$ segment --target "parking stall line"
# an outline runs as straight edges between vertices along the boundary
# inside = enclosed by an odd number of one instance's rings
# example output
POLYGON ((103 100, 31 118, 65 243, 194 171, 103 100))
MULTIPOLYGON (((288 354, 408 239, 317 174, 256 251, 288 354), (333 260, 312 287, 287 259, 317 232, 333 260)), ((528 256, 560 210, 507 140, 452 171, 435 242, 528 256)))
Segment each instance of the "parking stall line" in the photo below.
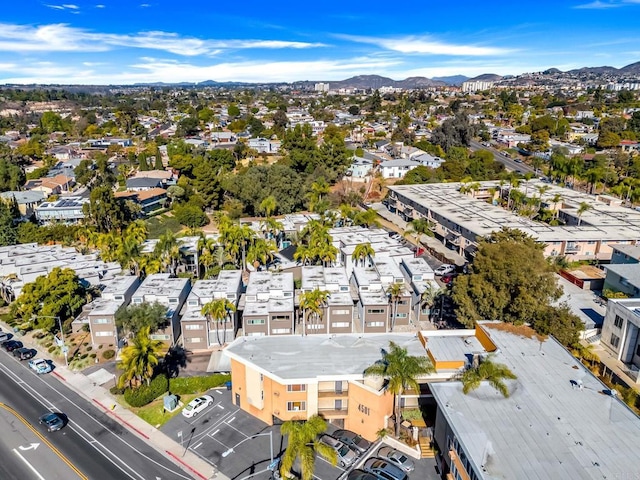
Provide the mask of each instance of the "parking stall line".
POLYGON ((235 416, 233 417, 226 422, 228 424, 232 423, 235 419, 236 418, 235 416))
POLYGON ((252 436, 248 435, 247 435, 243 432, 229 424, 229 422, 226 422, 226 425, 230 428, 234 430, 242 435, 246 438, 250 438, 252 436))
POLYGON ((194 449, 194 450, 201 446, 204 443, 202 442, 201 442, 196 445, 191 448, 194 449))

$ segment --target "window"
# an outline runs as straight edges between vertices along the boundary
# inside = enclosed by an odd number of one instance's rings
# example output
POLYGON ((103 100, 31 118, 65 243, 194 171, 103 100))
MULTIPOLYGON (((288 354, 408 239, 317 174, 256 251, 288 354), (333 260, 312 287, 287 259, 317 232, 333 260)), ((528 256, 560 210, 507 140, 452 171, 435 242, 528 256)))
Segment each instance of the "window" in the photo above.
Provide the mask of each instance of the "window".
POLYGON ((290 320, 290 316, 288 315, 273 315, 271 319, 275 321, 290 320))
POLYGON ((616 348, 619 346, 620 338, 614 334, 612 334, 611 337, 610 343, 612 347, 616 348))
POLYGON ((201 330, 203 329, 203 325, 201 324, 186 324, 185 326, 185 330, 201 330))
POLYGON ((332 328, 346 328, 350 327, 350 323, 348 322, 333 322, 331 325, 332 328))
POLYGON ((622 318, 618 315, 616 315, 614 321, 614 326, 617 328, 622 328, 623 322, 624 322, 622 318))
POLYGON ((300 402, 287 402, 287 410, 290 411, 305 411, 306 409, 306 402, 302 401, 298 401, 300 402))
POLYGON ((636 355, 639 356, 640 356, 640 344, 638 344, 636 350, 636 355))
POLYGON ((185 337, 186 342, 189 343, 200 343, 203 341, 201 337, 185 337))
POLYGON ((133 303, 136 304, 141 304, 143 301, 143 299, 139 297, 135 297, 134 299, 133 297, 133 303))
POLYGON ((408 303, 408 301, 406 300, 400 300, 396 303, 399 305, 407 305, 408 303))
POLYGON ((114 333, 110 331, 97 331, 99 332, 94 332, 94 336, 99 337, 114 337, 114 333))
POLYGON ((385 323, 381 321, 379 322, 366 322, 366 327, 373 327, 371 328, 378 327, 384 327, 385 323))
POLYGON ((294 384, 290 385, 287 385, 287 391, 290 392, 305 392, 306 390, 306 385, 304 384, 294 384))
POLYGON ((169 300, 169 304, 178 304, 179 301, 178 298, 170 298, 169 300))
POLYGON ((368 309, 367 310, 367 314, 383 314, 385 311, 385 309, 381 308, 370 308, 368 309))
POLYGON ((408 313, 397 313, 395 317, 398 318, 407 318, 408 313))
POLYGON ((422 281, 423 277, 422 275, 414 275, 413 278, 414 281, 422 281))
POLYGON ((123 295, 115 295, 114 298, 114 300, 119 301, 123 301, 124 299, 123 295))
POLYGON ((335 309, 337 310, 333 310, 332 313, 334 315, 347 315, 351 312, 350 311, 349 309, 335 309))
POLYGON ((111 320, 108 318, 97 318, 92 320, 92 323, 97 324, 107 324, 111 323, 111 320))
POLYGON ((153 334, 155 335, 151 335, 148 337, 152 340, 155 340, 166 341, 170 340, 170 336, 169 335, 157 334, 153 334))
POLYGON ((197 299, 195 300, 189 300, 188 303, 189 306, 197 306, 199 305, 199 301, 197 299))
POLYGON ((343 292, 347 292, 349 291, 349 287, 347 286, 340 286, 340 291, 343 292))
POLYGON ((294 296, 293 295, 293 293, 289 291, 285 291, 287 292, 283 292, 283 296, 286 298, 294 296))
POLYGON ((247 325, 264 325, 265 323, 265 319, 248 319, 247 321, 247 325))
POLYGON ((279 329, 273 329, 272 332, 274 334, 288 334, 290 333, 290 329, 288 328, 283 328, 279 329))

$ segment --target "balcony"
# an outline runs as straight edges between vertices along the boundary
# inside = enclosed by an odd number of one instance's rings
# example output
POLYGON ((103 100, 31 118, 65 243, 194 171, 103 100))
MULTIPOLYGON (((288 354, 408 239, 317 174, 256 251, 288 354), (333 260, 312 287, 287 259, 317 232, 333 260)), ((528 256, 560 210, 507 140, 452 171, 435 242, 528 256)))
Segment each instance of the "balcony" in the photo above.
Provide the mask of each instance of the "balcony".
POLYGON ((323 390, 318 392, 318 398, 335 398, 337 399, 344 398, 348 397, 348 388, 347 390, 343 390, 339 391, 335 390, 323 390))
POLYGON ((580 249, 578 245, 574 244, 567 244, 564 251, 566 252, 564 253, 575 253, 579 252, 580 249))
POLYGON ((318 414, 327 419, 333 419, 346 418, 348 415, 348 410, 345 406, 341 409, 329 408, 318 408, 318 414))

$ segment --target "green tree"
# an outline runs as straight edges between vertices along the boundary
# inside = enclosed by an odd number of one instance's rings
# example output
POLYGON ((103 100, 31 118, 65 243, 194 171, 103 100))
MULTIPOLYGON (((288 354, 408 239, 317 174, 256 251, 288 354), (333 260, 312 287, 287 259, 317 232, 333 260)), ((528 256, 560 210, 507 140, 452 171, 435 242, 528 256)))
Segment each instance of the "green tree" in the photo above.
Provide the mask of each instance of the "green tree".
POLYGON ((426 355, 422 356, 413 356, 409 355, 407 349, 403 348, 391 341, 388 350, 383 350, 383 357, 364 371, 365 376, 371 376, 381 378, 387 380, 386 388, 390 393, 394 395, 395 429, 395 434, 398 438, 400 433, 401 413, 401 404, 400 399, 407 389, 411 389, 417 392, 421 391, 418 380, 421 376, 428 375, 436 371, 434 367, 426 355))
POLYGON ((280 474, 282 479, 291 477, 291 470, 298 459, 300 463, 301 473, 301 480, 312 480, 314 477, 314 471, 316 454, 320 455, 330 463, 335 466, 338 460, 336 451, 331 447, 323 443, 318 440, 319 436, 326 431, 327 425, 325 420, 318 415, 314 415, 307 420, 291 420, 284 422, 281 426, 281 435, 287 435, 287 447, 282 457, 280 468, 280 474))
POLYGON ((124 200, 116 198, 112 189, 109 185, 100 185, 92 189, 89 200, 91 201, 83 206, 83 211, 87 222, 95 227, 97 231, 103 233, 113 231, 122 231, 134 218, 134 213, 124 200))
POLYGON ((7 201, 1 198, 0 199, 0 246, 4 246, 15 245, 18 241, 18 233, 15 222, 15 218, 19 217, 19 212, 17 212, 17 206, 15 200, 11 201, 7 201))
POLYGON ((509 390, 504 380, 515 380, 517 377, 506 365, 493 362, 492 358, 488 357, 480 360, 477 366, 472 366, 464 371, 459 377, 463 386, 463 393, 467 394, 471 391, 477 389, 485 380, 506 398, 509 398, 509 390))
POLYGON ((588 211, 589 210, 593 208, 591 204, 588 203, 583 201, 579 205, 577 212, 578 220, 578 226, 580 226, 581 225, 582 215, 588 211))
POLYGON ((552 335, 561 343, 567 347, 571 347, 578 343, 580 332, 583 328, 583 324, 579 317, 572 313, 569 307, 564 303, 559 306, 549 306, 544 309, 543 314, 538 316, 534 321, 532 327, 539 333, 543 335, 552 335))
POLYGON ((116 326, 127 334, 131 334, 136 335, 144 329, 148 329, 150 332, 154 332, 167 324, 167 307, 157 302, 150 303, 144 302, 140 304, 132 304, 124 308, 120 308, 116 313, 115 320, 116 326))
POLYGON ((369 242, 365 243, 356 245, 352 254, 352 260, 355 265, 360 264, 360 266, 364 266, 367 260, 371 261, 372 257, 375 255, 375 251, 369 242))
POLYGON ((173 214, 179 223, 193 229, 194 228, 202 227, 210 223, 209 219, 205 212, 203 212, 201 208, 192 203, 187 203, 183 204, 178 204, 173 207, 173 214))
POLYGON ((216 330, 216 337, 220 346, 223 346, 226 342, 226 338, 227 322, 228 322, 232 312, 236 312, 236 308, 234 304, 228 300, 223 298, 224 299, 216 299, 204 304, 201 310, 201 314, 205 316, 210 324, 214 322, 216 330), (220 339, 220 325, 223 329, 223 340, 220 339))
POLYGON ((551 267, 542 254, 543 245, 538 244, 533 238, 517 230, 504 229, 494 233, 479 243, 471 274, 458 277, 454 285, 452 297, 456 306, 457 319, 467 326, 472 327, 476 321, 484 319, 495 319, 515 324, 532 323, 545 312, 546 306, 560 297, 561 290, 558 286, 551 267))
POLYGON ((118 368, 123 372, 119 379, 119 386, 123 387, 126 385, 132 386, 134 382, 141 384, 145 382, 149 384, 154 372, 155 367, 158 365, 161 354, 165 346, 160 340, 150 340, 150 327, 143 327, 135 336, 130 344, 122 349, 118 363, 118 368))
POLYGON ((305 291, 301 293, 299 303, 302 310, 302 333, 303 335, 307 334, 308 324, 318 324, 322 321, 324 309, 326 307, 327 301, 330 295, 329 291, 317 289, 309 291, 305 291))
POLYGON ((0 191, 12 191, 19 190, 25 182, 25 175, 22 169, 17 165, 9 161, 5 158, 0 158, 0 191))
POLYGON ((31 322, 34 327, 51 331, 57 327, 54 317, 59 317, 63 322, 75 318, 89 299, 87 291, 74 271, 68 268, 55 267, 48 275, 38 277, 35 281, 25 285, 16 301, 11 304, 11 311, 14 316, 21 318, 23 322, 31 322))

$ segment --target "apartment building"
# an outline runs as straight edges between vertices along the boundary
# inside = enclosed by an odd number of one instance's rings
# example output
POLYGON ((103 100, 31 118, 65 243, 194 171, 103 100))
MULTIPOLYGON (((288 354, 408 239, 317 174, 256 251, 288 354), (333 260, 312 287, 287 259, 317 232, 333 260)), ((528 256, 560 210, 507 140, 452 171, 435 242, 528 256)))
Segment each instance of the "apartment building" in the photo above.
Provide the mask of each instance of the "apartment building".
MULTIPOLYGON (((385 255, 376 254, 373 258, 373 263, 381 284, 391 305, 389 328, 391 329, 403 325, 409 325, 412 311, 412 297, 411 293, 407 287, 405 277, 398 263, 398 260, 402 261, 403 259, 388 257, 385 255), (394 284, 401 285, 399 298, 392 298, 390 290, 394 284)), ((411 259, 416 258, 411 255, 411 259)))
POLYGON ((128 305, 134 293, 140 284, 140 279, 135 276, 117 276, 108 282, 106 287, 102 292, 101 296, 85 306, 82 312, 74 323, 88 324, 90 329, 91 337, 91 341, 93 345, 103 345, 110 344, 117 345, 118 334, 115 319, 116 314, 119 309, 128 305))
POLYGON ((486 381, 467 394, 463 393, 461 383, 454 381, 429 383, 429 387, 437 406, 433 439, 437 450, 436 461, 443 478, 485 480, 500 478, 525 480, 565 478, 569 479, 622 478, 637 470, 640 454, 637 443, 640 432, 640 418, 619 399, 609 394, 610 390, 552 337, 539 338, 534 335, 504 330, 501 322, 479 322, 476 338, 484 344, 484 351, 480 350, 480 360, 490 352, 494 362, 505 364, 518 378, 505 381, 511 396, 505 398, 486 381))
POLYGON ((222 270, 216 279, 195 281, 186 301, 186 309, 181 319, 182 342, 187 351, 206 349, 232 341, 238 328, 238 310, 229 312, 228 321, 219 322, 214 319, 208 320, 201 312, 204 305, 215 300, 226 299, 237 308, 242 289, 242 270, 222 270))
POLYGON ((77 223, 85 218, 83 209, 84 205, 89 203, 89 199, 81 197, 73 196, 71 197, 65 197, 55 201, 42 203, 35 208, 36 219, 42 223, 56 222, 77 223))
POLYGON ((386 419, 393 413, 393 396, 383 389, 381 379, 363 377, 363 371, 381 358, 381 349, 388 348, 389 341, 394 341, 416 355, 424 354, 424 348, 414 335, 370 335, 365 337, 356 335, 329 336, 325 335, 290 336, 239 338, 224 351, 231 360, 231 372, 233 379, 233 399, 235 405, 271 425, 277 420, 306 419, 318 413, 335 425, 352 430, 371 440, 375 440, 380 429, 385 427, 386 419))
POLYGON ((630 366, 637 372, 640 368, 640 298, 634 298, 632 299, 609 299, 607 305, 607 309, 603 323, 600 343, 620 361, 630 366))
POLYGON ((250 274, 244 298, 242 321, 243 335, 248 336, 279 335, 289 335, 294 333, 295 329, 294 286, 293 274, 288 272, 255 271, 250 274))
POLYGON ((512 187, 496 181, 478 182, 477 187, 468 193, 460 193, 462 183, 451 183, 389 186, 388 208, 408 221, 417 218, 425 218, 432 222, 434 235, 448 248, 471 259, 476 251, 479 240, 503 228, 518 229, 545 244, 544 255, 549 256, 565 256, 570 260, 581 260, 596 259, 606 261, 611 259, 614 244, 635 245, 640 238, 640 211, 622 206, 621 200, 601 195, 595 196, 535 180, 524 181, 517 187, 512 187), (565 224, 556 227, 523 217, 494 204, 497 197, 508 198, 510 188, 516 188, 527 197, 538 199, 543 207, 555 212, 565 224), (581 203, 587 203, 591 209, 579 212, 581 203))
POLYGON ((167 273, 160 273, 147 276, 132 297, 131 301, 132 305, 138 305, 144 302, 149 303, 157 302, 166 307, 167 311, 166 316, 167 321, 165 325, 151 334, 151 339, 164 341, 171 345, 175 344, 181 335, 179 313, 186 300, 191 288, 190 281, 185 278, 173 278, 167 273))
POLYGON ((326 304, 323 308, 323 316, 317 321, 305 321, 305 334, 312 334, 333 333, 331 334, 353 333, 354 300, 351 294, 350 282, 343 267, 302 266, 301 271, 301 292, 309 292, 317 289, 329 292, 326 304))
POLYGON ((358 266, 353 268, 351 281, 358 294, 357 308, 359 325, 359 331, 366 333, 380 333, 387 332, 390 326, 391 304, 386 292, 383 286, 379 275, 375 267, 362 267, 358 266))
POLYGON ((407 288, 411 296, 410 302, 413 307, 413 313, 417 321, 428 320, 430 312, 430 306, 423 302, 423 293, 429 289, 433 292, 437 292, 440 288, 435 279, 435 273, 431 267, 424 258, 418 257, 412 258, 403 258, 399 266, 405 277, 407 288))

